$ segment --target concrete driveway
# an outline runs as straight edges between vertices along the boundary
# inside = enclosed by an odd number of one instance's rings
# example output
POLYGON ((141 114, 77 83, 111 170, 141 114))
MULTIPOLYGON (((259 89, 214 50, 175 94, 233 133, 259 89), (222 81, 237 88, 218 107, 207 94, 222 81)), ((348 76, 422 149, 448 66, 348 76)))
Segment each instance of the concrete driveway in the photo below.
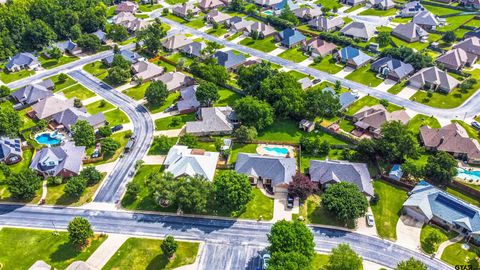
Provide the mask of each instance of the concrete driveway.
POLYGON ((394 86, 397 82, 394 81, 389 79, 387 79, 385 80, 377 86, 374 88, 378 90, 387 92, 388 90, 389 89, 394 86))
POLYGON ((274 196, 274 212, 272 222, 275 222, 281 220, 286 220, 291 221, 292 219, 292 214, 298 214, 299 212, 299 205, 298 200, 297 198, 294 202, 294 206, 291 210, 287 206, 287 193, 281 193, 277 192, 274 196))
POLYGON ((276 56, 287 50, 288 49, 283 47, 279 47, 277 48, 267 54, 271 55, 276 56))
POLYGON ((344 69, 335 74, 335 76, 341 78, 345 78, 346 76, 354 71, 355 71, 355 69, 350 67, 345 67, 344 69))
MULTIPOLYGON (((366 235, 373 236, 377 236, 376 224, 373 224, 375 225, 371 227, 367 225, 366 221, 366 217, 359 217, 361 218, 357 219, 357 227, 356 232, 366 235)), ((370 207, 369 207, 367 211, 367 213, 373 214, 372 213, 372 211, 370 207)))
POLYGON ((410 86, 407 86, 401 90, 397 95, 398 96, 406 99, 410 99, 410 97, 414 95, 419 90, 415 88, 410 86))
POLYGON ((420 248, 420 236, 421 230, 424 224, 423 222, 419 221, 407 216, 402 215, 397 223, 396 230, 397 235, 397 239, 396 243, 400 245, 411 249, 416 250, 420 248))

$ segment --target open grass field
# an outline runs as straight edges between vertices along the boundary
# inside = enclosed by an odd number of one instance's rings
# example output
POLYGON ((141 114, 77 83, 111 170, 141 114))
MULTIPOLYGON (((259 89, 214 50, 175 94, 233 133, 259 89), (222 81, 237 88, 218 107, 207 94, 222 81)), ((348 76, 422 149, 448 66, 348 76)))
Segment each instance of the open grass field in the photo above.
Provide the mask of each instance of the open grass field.
POLYGON ((196 117, 195 113, 190 113, 188 114, 184 114, 176 116, 172 116, 155 120, 155 130, 168 130, 179 129, 183 127, 188 121, 195 121, 196 117))
MULTIPOLYGON (((360 99, 359 99, 349 106, 348 110, 346 112, 347 115, 352 115, 361 109, 366 106, 371 106, 375 105, 380 104, 380 100, 370 96, 366 96, 360 99)), ((391 112, 402 109, 401 108, 401 107, 391 103, 389 103, 387 109, 390 113, 391 112)))
POLYGON ((342 70, 343 70, 344 67, 340 65, 337 65, 335 60, 332 55, 327 55, 329 56, 324 57, 321 62, 317 63, 313 63, 309 66, 311 67, 321 71, 328 72, 326 73, 333 74, 337 73, 342 70))
POLYGON ((375 87, 381 84, 384 81, 381 79, 376 77, 377 74, 370 70, 370 64, 367 65, 362 67, 347 75, 345 78, 354 81, 371 87, 375 87))
POLYGON ((14 72, 4 72, 6 71, 0 72, 0 79, 3 83, 7 84, 11 82, 23 79, 35 74, 35 71, 31 70, 20 70, 22 71, 14 72))
POLYGON ((291 61, 297 63, 299 63, 307 59, 308 58, 300 48, 295 47, 287 50, 283 52, 278 55, 280 57, 291 61))
POLYGON ((263 39, 253 40, 252 38, 248 37, 242 40, 241 40, 239 44, 242 45, 250 47, 254 49, 259 50, 263 52, 268 52, 272 51, 277 48, 276 43, 274 39, 274 37, 270 37, 263 39))
POLYGON ((50 59, 46 58, 43 56, 41 56, 38 58, 40 62, 42 67, 46 69, 50 69, 69 63, 79 59, 79 58, 75 56, 61 55, 63 56, 58 59, 50 59))

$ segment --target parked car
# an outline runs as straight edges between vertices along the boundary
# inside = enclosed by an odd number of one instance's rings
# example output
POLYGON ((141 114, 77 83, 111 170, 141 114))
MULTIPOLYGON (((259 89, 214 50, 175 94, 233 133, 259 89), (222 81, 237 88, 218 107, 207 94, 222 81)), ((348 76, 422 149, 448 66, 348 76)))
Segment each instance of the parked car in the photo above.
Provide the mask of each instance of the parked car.
POLYGON ((171 112, 177 110, 177 106, 178 105, 175 104, 171 105, 164 110, 164 112, 171 112))
POLYGON ((271 257, 270 254, 267 253, 263 255, 262 258, 262 270, 264 270, 268 268, 268 263, 271 257))
POLYGON ((293 208, 294 203, 294 199, 293 195, 289 194, 288 193, 287 202, 287 208, 293 208))
POLYGON ((471 124, 475 129, 480 130, 480 123, 476 121, 473 121, 471 124))
POLYGON ((373 214, 369 213, 367 213, 366 216, 366 220, 367 224, 369 227, 373 227, 374 225, 374 218, 373 214))
POLYGON ((123 129, 123 125, 119 124, 120 125, 117 125, 111 128, 112 132, 116 132, 122 130, 123 129))

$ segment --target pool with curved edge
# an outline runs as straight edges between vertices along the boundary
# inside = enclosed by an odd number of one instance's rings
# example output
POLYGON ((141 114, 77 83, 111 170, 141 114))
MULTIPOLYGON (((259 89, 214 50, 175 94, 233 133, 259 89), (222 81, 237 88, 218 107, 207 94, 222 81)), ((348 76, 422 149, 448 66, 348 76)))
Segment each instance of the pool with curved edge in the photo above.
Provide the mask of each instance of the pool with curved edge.
POLYGON ((35 139, 39 144, 52 145, 60 144, 62 140, 63 136, 64 135, 60 135, 52 136, 52 133, 43 133, 41 134, 36 136, 35 139))
POLYGON ((477 182, 480 181, 480 171, 478 170, 468 170, 461 168, 457 168, 457 173, 456 177, 463 179, 477 181, 477 182))
POLYGON ((269 155, 278 156, 284 156, 288 155, 289 151, 287 148, 283 147, 263 147, 263 148, 269 155))

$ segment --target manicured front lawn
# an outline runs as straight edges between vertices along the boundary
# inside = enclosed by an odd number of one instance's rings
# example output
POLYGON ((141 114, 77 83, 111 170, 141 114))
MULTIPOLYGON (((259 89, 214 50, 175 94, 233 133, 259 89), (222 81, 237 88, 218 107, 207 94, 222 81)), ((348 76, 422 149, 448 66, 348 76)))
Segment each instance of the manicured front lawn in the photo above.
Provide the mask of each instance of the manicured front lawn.
POLYGON ((233 143, 232 150, 229 159, 229 164, 232 164, 236 162, 237 158, 239 153, 256 153, 257 144, 248 144, 236 143, 237 142, 233 143))
POLYGON ((266 196, 257 188, 253 188, 252 192, 254 196, 251 201, 247 204, 244 212, 237 216, 238 218, 251 219, 258 219, 261 217, 262 220, 271 220, 273 217, 273 211, 274 205, 273 199, 266 196))
POLYGON ((373 212, 378 235, 383 238, 392 239, 397 239, 396 230, 396 226, 400 216, 400 212, 407 197, 407 192, 388 183, 380 180, 375 180, 373 184, 375 192, 380 197, 376 204, 370 205, 373 212))
POLYGON ((339 8, 343 6, 338 2, 340 1, 332 0, 319 0, 314 3, 319 4, 320 4, 324 7, 326 7, 330 9, 333 9, 335 7, 339 8))
POLYGON ((411 118, 407 125, 408 130, 409 130, 418 136, 420 127, 424 126, 428 126, 432 128, 440 128, 441 126, 437 119, 436 118, 420 114, 416 114, 412 119, 411 118))
POLYGON ((337 219, 337 217, 326 209, 321 205, 321 197, 318 195, 311 195, 304 203, 304 205, 300 207, 299 213, 304 219, 306 223, 318 224, 334 226, 345 227, 350 228, 354 228, 355 226, 353 223, 349 224, 343 224, 345 223, 337 219))
POLYGON ((239 44, 242 45, 250 47, 254 49, 259 50, 263 52, 268 52, 272 51, 277 48, 275 44, 276 42, 273 37, 269 37, 264 39, 253 40, 252 38, 248 37, 242 40, 241 40, 239 44))
MULTIPOLYGON (((151 11, 164 7, 160 4, 156 4, 152 5, 148 4, 144 4, 139 6, 139 10, 142 12, 151 12, 151 11)), ((172 0, 168 0, 170 1, 172 0)))
POLYGON ((476 28, 479 28, 480 26, 480 20, 475 19, 473 20, 472 20, 468 22, 465 24, 464 25, 464 26, 468 26, 476 28))
POLYGON ((26 78, 36 73, 32 70, 20 70, 22 71, 14 72, 0 72, 0 79, 3 83, 7 84, 11 82, 26 78))
POLYGON ((139 100, 143 98, 146 90, 151 83, 152 82, 146 82, 139 85, 137 85, 133 87, 123 91, 123 93, 135 100, 139 100))
POLYGON ((62 90, 63 94, 68 98, 77 98, 81 100, 83 100, 87 99, 96 95, 95 93, 89 90, 82 85, 80 84, 76 84, 74 85, 69 87, 62 90))
POLYGON ((421 231, 420 240, 422 250, 428 254, 431 254, 436 252, 438 248, 439 245, 444 242, 457 236, 457 233, 453 232, 447 232, 440 228, 435 226, 430 225, 426 224, 428 225, 424 225, 421 231), (437 232, 440 237, 439 243, 434 246, 433 246, 426 242, 426 238, 432 233, 435 233, 433 232, 437 232))
POLYGON ((192 28, 197 29, 199 29, 205 26, 205 20, 204 22, 203 18, 199 18, 201 19, 195 19, 183 24, 185 25, 192 28))
POLYGON ((97 101, 92 103, 85 106, 88 113, 89 113, 92 115, 97 114, 97 113, 113 109, 116 107, 112 105, 112 104, 104 100, 99 100, 97 101))
POLYGON ((195 121, 196 117, 195 113, 188 113, 190 114, 185 114, 176 116, 172 116, 155 120, 156 131, 157 130, 168 130, 179 129, 183 127, 186 123, 188 121, 195 121))
POLYGON ((308 75, 297 71, 295 70, 291 70, 287 72, 287 73, 291 75, 297 80, 298 80, 308 77, 308 75))
POLYGON ((360 68, 349 74, 345 77, 346 79, 354 81, 371 87, 375 87, 382 83, 384 81, 381 79, 376 77, 377 74, 371 71, 370 68, 370 64, 360 68))
POLYGON ((362 4, 360 5, 353 6, 349 8, 346 10, 345 9, 345 13, 350 13, 363 7, 365 6, 362 4))
POLYGON ((326 72, 330 74, 335 74, 342 70, 343 70, 344 67, 340 65, 337 65, 335 60, 332 55, 327 55, 329 56, 324 57, 321 62, 317 63, 313 63, 309 66, 316 69, 322 71, 326 72))
MULTIPOLYGON (((346 112, 347 115, 352 115, 361 109, 366 106, 371 106, 375 105, 380 104, 380 100, 370 96, 366 96, 356 101, 350 105, 348 110, 346 112)), ((392 103, 389 103, 387 110, 390 112, 396 111, 401 109, 402 108, 392 103)))
MULTIPOLYGON (((155 137, 149 150, 148 155, 166 155, 168 152, 168 148, 166 151, 162 149, 161 148, 160 142, 159 137, 155 137)), ((168 144, 171 146, 175 145, 178 139, 177 137, 169 137, 168 140, 168 144)))
POLYGON ((216 29, 212 28, 206 31, 206 33, 214 36, 218 37, 222 36, 228 32, 228 29, 224 28, 226 27, 222 25, 216 29))
POLYGON ((220 99, 216 102, 215 101, 215 106, 233 106, 237 100, 243 97, 243 96, 238 93, 225 88, 223 88, 219 90, 220 99))
POLYGON ((430 4, 425 1, 423 1, 422 4, 426 9, 435 15, 440 16, 444 15, 448 15, 458 13, 462 12, 461 11, 444 7, 430 4))
POLYGON ((91 63, 84 66, 83 69, 103 81, 108 74, 107 68, 108 69, 109 68, 100 61, 96 61, 96 62, 91 63))
POLYGON ((74 56, 61 55, 63 56, 58 59, 49 59, 42 56, 38 58, 40 62, 42 67, 46 69, 50 69, 69 63, 79 59, 78 57, 74 56))
POLYGON ((41 230, 37 230, 10 228, 3 228, 0 232, 0 248, 3 252, 0 252, 0 265, 2 265, 2 269, 28 269, 32 264, 38 260, 42 260, 56 269, 65 269, 68 265, 77 260, 86 261, 90 255, 94 252, 107 237, 105 236, 96 236, 90 241, 90 245, 82 251, 78 251, 69 241, 67 232, 59 232, 56 235, 53 231, 41 230))
POLYGON ((421 90, 417 91, 410 99, 418 102, 424 104, 434 107, 441 108, 454 108, 459 106, 467 100, 471 95, 475 93, 478 88, 476 85, 474 89, 470 89, 467 93, 462 93, 457 87, 451 92, 449 94, 445 94, 437 92, 433 92, 431 97, 428 97, 428 92, 421 90))
POLYGON ((479 248, 471 245, 468 250, 463 249, 464 242, 460 242, 447 246, 442 254, 441 259, 446 262, 453 266, 458 265, 465 265, 469 264, 473 266, 478 266, 478 258, 477 254, 480 253, 479 248))
POLYGON ((170 93, 166 99, 163 105, 159 106, 153 106, 147 103, 146 106, 148 109, 152 114, 164 111, 166 109, 177 101, 180 95, 180 94, 177 90, 176 92, 170 93))
POLYGON ((119 108, 115 108, 117 109, 109 111, 105 113, 104 114, 106 119, 110 126, 115 126, 121 124, 125 124, 130 122, 130 120, 126 114, 121 110, 119 108))
POLYGON ((308 57, 304 55, 303 50, 302 52, 301 48, 292 48, 285 51, 278 55, 279 57, 292 61, 296 63, 299 63, 307 59, 308 57))
POLYGON ((385 10, 376 9, 374 8, 370 8, 358 14, 358 15, 369 16, 390 16, 395 15, 398 11, 397 9, 393 8, 385 10))
POLYGON ((171 5, 175 5, 180 4, 187 2, 187 0, 166 0, 167 3, 171 5))
POLYGON ((198 252, 199 243, 195 242, 189 242, 177 241, 178 245, 174 259, 169 261, 163 254, 161 248, 162 240, 138 238, 129 238, 121 246, 102 269, 107 270, 111 269, 122 270, 159 269, 173 269, 185 265, 194 263, 198 252))
POLYGON ((67 79, 62 83, 59 82, 59 78, 60 74, 59 74, 46 79, 51 79, 55 86, 54 92, 58 91, 73 85, 77 83, 77 82, 67 75, 67 79))
POLYGON ((401 92, 406 86, 406 81, 402 82, 400 82, 391 87, 387 90, 387 92, 393 94, 397 94, 401 92))
MULTIPOLYGON (((91 186, 87 186, 87 187, 83 194, 78 198, 70 197, 64 193, 64 189, 66 184, 54 185, 47 185, 47 191, 46 204, 53 205, 79 206, 92 201, 93 196, 100 185, 102 181, 100 181, 96 184, 91 186)), ((107 174, 103 173, 103 177, 107 174)))

